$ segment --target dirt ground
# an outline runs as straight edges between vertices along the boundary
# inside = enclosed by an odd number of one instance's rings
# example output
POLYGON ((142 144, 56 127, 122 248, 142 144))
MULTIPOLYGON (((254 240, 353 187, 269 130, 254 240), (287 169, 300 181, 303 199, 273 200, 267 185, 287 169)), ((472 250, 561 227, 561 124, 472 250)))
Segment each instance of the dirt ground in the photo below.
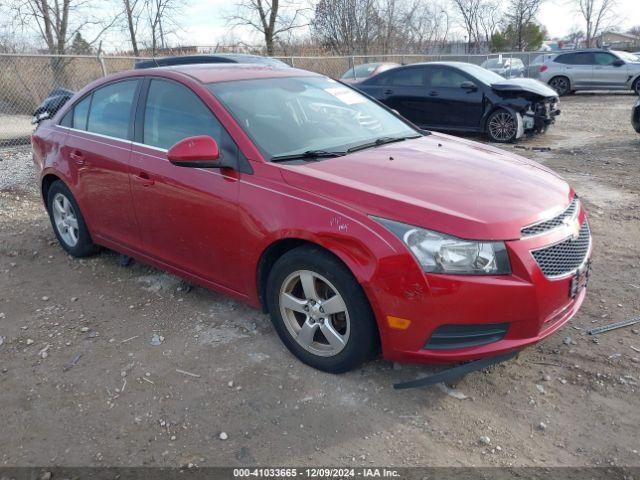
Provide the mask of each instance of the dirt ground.
POLYGON ((393 365, 379 359, 350 374, 335 376, 314 371, 295 360, 281 345, 266 315, 201 287, 188 292, 178 279, 141 264, 121 268, 117 255, 108 251, 80 262, 69 257, 59 248, 33 185, 29 154, 21 151, 0 151, 0 402, 0 465, 132 466, 231 465, 559 466, 640 465, 640 324, 593 337, 585 334, 586 329, 640 315, 640 139, 629 124, 633 95, 582 95, 562 98, 559 121, 547 134, 520 142, 516 151, 554 168, 572 182, 589 209, 595 244, 594 267, 587 299, 581 312, 563 329, 510 362, 468 375, 454 387, 469 398, 459 400, 439 388, 394 391, 391 384, 437 370, 435 366, 393 365), (530 147, 551 147, 549 152, 534 151, 530 147), (490 438, 489 445, 479 442, 482 435, 490 438))

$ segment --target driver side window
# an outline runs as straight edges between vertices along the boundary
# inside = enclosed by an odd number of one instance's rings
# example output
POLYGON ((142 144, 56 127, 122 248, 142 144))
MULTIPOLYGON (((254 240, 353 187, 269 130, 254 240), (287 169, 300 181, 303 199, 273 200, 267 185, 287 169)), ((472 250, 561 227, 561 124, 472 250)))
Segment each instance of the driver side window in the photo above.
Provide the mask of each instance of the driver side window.
POLYGON ((144 113, 142 144, 169 150, 176 142, 194 136, 206 135, 212 137, 218 144, 222 158, 237 161, 239 152, 235 143, 208 107, 188 88, 175 82, 157 79, 152 79, 149 86, 144 113))

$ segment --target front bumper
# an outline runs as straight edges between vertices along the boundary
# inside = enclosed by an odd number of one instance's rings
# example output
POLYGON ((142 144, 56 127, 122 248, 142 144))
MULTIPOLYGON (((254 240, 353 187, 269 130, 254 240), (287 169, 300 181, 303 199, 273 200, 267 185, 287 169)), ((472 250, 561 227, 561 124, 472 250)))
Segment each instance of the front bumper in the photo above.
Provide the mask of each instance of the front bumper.
MULTIPOLYGON (((398 258, 394 258, 395 272, 377 272, 385 277, 375 281, 378 287, 371 291, 369 284, 365 286, 374 307, 381 333, 383 354, 387 360, 416 363, 453 363, 478 359, 517 350, 538 342, 561 328, 581 307, 587 291, 583 287, 573 299, 570 294, 573 274, 554 279, 546 278, 530 252, 566 240, 566 232, 557 232, 546 235, 506 242, 512 269, 512 275, 496 276, 470 276, 417 273, 398 258), (433 334, 444 326, 486 325, 491 331, 504 324, 509 324, 505 334, 497 336, 495 341, 455 349, 438 347, 431 348, 433 334), (403 330, 392 328, 387 321, 387 315, 411 320, 409 326, 403 330)), ((584 212, 581 212, 580 222, 584 221, 584 212)), ((591 256, 591 245, 586 258, 591 256)), ((380 268, 385 271, 391 265, 380 268)))

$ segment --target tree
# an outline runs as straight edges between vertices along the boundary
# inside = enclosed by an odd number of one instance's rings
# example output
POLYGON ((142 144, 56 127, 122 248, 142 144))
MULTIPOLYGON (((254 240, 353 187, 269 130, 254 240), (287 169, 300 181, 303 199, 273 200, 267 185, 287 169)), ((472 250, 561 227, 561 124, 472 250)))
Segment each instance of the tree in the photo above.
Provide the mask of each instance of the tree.
POLYGON ((109 21, 91 11, 93 5, 87 0, 8 0, 4 5, 8 12, 22 28, 35 31, 43 42, 47 50, 52 56, 50 61, 56 86, 66 84, 65 66, 67 61, 61 55, 68 53, 69 44, 79 31, 89 26, 99 29, 94 38, 86 43, 93 45, 107 29, 111 27, 118 19, 118 14, 109 21))
POLYGON ((84 55, 91 54, 93 49, 89 43, 84 39, 79 31, 74 36, 70 50, 71 53, 80 55, 84 55))
POLYGON ((381 24, 379 12, 375 0, 320 0, 316 6, 312 24, 312 29, 314 33, 322 43, 336 53, 341 54, 367 54, 370 48, 378 37, 379 28, 381 24))
POLYGON ((615 8, 615 0, 574 0, 578 9, 584 20, 586 28, 586 47, 589 48, 593 46, 593 40, 601 33, 603 29, 607 27, 615 8))
POLYGON ((493 51, 517 50, 521 51, 530 50, 537 50, 542 44, 547 32, 542 26, 534 22, 529 22, 519 28, 514 24, 508 24, 500 31, 496 31, 491 38, 491 47, 493 51))
POLYGON ((151 39, 146 42, 154 56, 159 46, 164 49, 168 44, 167 40, 170 35, 175 34, 180 27, 177 19, 180 18, 181 10, 183 6, 183 0, 144 0, 144 9, 148 31, 148 35, 151 39))
POLYGON ((488 21, 495 21, 499 9, 498 4, 492 2, 488 0, 453 0, 453 5, 459 20, 466 32, 469 52, 479 51, 482 42, 490 39, 490 30, 488 21))
POLYGON ((292 0, 240 0, 235 6, 235 12, 228 18, 237 26, 245 26, 260 33, 264 38, 267 54, 271 56, 275 55, 275 43, 279 35, 292 31, 305 25, 304 18, 304 13, 307 9, 301 7, 292 0))
POLYGON ((126 26, 129 36, 134 56, 139 56, 139 53, 137 36, 139 21, 141 14, 140 10, 141 0, 123 0, 124 16, 126 22, 126 26))
POLYGON ((512 27, 514 31, 516 40, 514 48, 521 52, 526 49, 524 35, 526 27, 530 29, 540 8, 542 0, 510 0, 509 4, 506 11, 505 18, 512 27))

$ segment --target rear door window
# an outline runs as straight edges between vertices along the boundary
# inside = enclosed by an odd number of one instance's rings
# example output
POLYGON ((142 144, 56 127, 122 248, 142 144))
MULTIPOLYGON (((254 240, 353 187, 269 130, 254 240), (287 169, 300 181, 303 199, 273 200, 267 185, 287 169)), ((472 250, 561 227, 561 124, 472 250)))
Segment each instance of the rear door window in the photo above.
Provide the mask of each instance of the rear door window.
POLYGON ((579 52, 577 53, 565 54, 558 56, 555 60, 556 63, 559 63, 573 65, 593 65, 593 54, 589 52, 579 52))
POLYGON ((417 87, 424 87, 424 68, 420 67, 409 67, 411 68, 398 69, 387 74, 386 77, 389 79, 386 84, 394 86, 417 87))
POLYGON ((95 133, 117 138, 126 139, 130 137, 129 133, 131 125, 131 113, 136 91, 138 80, 128 80, 114 83, 98 89, 94 91, 88 118, 87 127, 87 131, 95 133))
POLYGON ((85 98, 76 104, 73 110, 72 118, 71 123, 71 127, 77 129, 82 130, 86 130, 87 126, 87 121, 91 99, 91 95, 87 95, 85 98))

